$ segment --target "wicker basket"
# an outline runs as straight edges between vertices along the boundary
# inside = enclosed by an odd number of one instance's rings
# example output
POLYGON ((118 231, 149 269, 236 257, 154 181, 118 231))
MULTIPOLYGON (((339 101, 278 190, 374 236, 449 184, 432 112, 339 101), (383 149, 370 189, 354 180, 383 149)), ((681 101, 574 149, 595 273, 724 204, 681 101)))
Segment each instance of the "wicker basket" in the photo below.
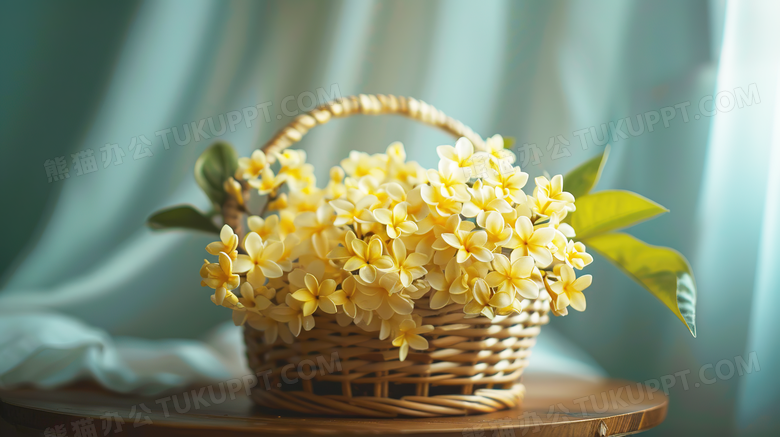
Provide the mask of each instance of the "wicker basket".
MULTIPOLYGON (((405 361, 399 361, 398 351, 389 340, 378 340, 376 335, 352 324, 342 328, 334 316, 320 313, 314 315, 316 326, 310 331, 302 331, 292 345, 278 340, 272 344, 263 343, 263 333, 247 326, 244 331, 249 367, 263 378, 252 390, 252 397, 257 403, 269 408, 312 415, 379 417, 411 416, 428 417, 487 413, 514 407, 521 403, 525 390, 520 379, 541 326, 548 322, 549 296, 541 286, 540 298, 528 301, 523 313, 508 316, 465 318, 462 305, 453 304, 437 310, 429 309, 427 297, 415 301, 414 314, 423 317, 423 324, 435 326, 434 330, 424 335, 431 346, 427 351, 410 351, 405 361)), ((363 95, 336 100, 298 117, 263 147, 269 157, 301 139, 308 130, 333 118, 359 114, 400 114, 443 129, 457 137, 466 136, 480 149, 484 141, 466 126, 423 102, 405 97, 363 95)), ((229 204, 224 207, 225 220, 235 229, 241 230, 241 215, 232 211, 229 204)))

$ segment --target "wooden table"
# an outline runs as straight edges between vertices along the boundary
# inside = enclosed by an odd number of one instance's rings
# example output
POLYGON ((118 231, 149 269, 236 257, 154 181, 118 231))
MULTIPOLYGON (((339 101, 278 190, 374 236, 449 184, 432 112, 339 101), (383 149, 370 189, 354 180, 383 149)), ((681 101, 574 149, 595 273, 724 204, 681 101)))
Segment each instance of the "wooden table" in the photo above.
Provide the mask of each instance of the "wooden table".
MULTIPOLYGON (((532 374, 525 378, 526 398, 521 408, 482 415, 459 417, 377 419, 281 416, 265 414, 246 397, 243 389, 239 389, 232 400, 229 395, 222 403, 213 401, 206 387, 201 397, 209 406, 199 402, 196 409, 190 388, 185 400, 184 393, 149 398, 113 394, 96 388, 76 387, 54 391, 18 390, 0 392, 0 407, 5 424, 0 429, 2 435, 74 437, 85 437, 109 435, 154 436, 295 435, 455 436, 461 437, 574 436, 629 435, 658 426, 666 416, 668 401, 664 394, 637 383, 605 379, 589 380, 553 375, 532 374)), ((219 402, 221 393, 218 386, 213 386, 215 400, 219 402)), ((197 387, 194 392, 198 395, 203 387, 197 387)))

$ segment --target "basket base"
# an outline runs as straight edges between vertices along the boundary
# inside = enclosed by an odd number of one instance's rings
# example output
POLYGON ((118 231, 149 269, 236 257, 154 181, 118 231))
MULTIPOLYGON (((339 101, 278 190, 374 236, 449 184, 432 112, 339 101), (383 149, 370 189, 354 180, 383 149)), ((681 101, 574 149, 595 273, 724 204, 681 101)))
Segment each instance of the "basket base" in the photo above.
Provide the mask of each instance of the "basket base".
POLYGON ((403 416, 410 417, 430 417, 457 416, 489 413, 516 407, 521 403, 525 393, 525 385, 518 383, 507 389, 478 389, 471 395, 406 396, 400 399, 365 396, 351 397, 340 395, 320 395, 303 391, 288 391, 257 389, 252 390, 251 397, 258 404, 282 413, 296 413, 309 416, 316 415, 387 418, 403 416))

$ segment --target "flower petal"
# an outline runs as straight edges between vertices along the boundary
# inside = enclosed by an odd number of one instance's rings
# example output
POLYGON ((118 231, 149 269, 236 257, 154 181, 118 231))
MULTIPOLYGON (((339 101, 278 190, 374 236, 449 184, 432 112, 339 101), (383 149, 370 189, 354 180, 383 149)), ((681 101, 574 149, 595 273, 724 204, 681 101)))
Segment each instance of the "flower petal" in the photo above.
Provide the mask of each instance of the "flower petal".
POLYGON ((283 271, 281 267, 276 263, 272 261, 266 260, 261 260, 258 265, 262 271, 265 276, 269 278, 277 278, 283 276, 283 271))
POLYGON ((238 273, 243 273, 247 272, 250 268, 254 267, 254 263, 248 255, 243 254, 239 254, 236 259, 233 263, 233 272, 238 273))
POLYGON ((576 279, 572 284, 572 288, 581 292, 590 286, 592 282, 592 275, 584 275, 576 279))
MULTIPOLYGON (((342 269, 349 272, 360 269, 366 266, 366 262, 361 258, 357 256, 353 256, 347 260, 342 269)), ((366 281, 369 282, 374 282, 372 281, 366 281)))
POLYGON ((284 253, 284 244, 280 242, 275 241, 268 243, 263 251, 263 258, 272 261, 276 262, 280 260, 284 253))
POLYGON ((222 228, 220 232, 220 240, 226 245, 228 244, 230 240, 234 233, 232 229, 229 225, 225 224, 222 228))
POLYGON ((319 308, 325 312, 326 313, 330 314, 334 314, 337 312, 337 308, 335 304, 331 299, 327 297, 324 297, 319 299, 319 308))
POLYGON ((528 246, 528 251, 531 256, 535 259, 540 268, 546 267, 552 262, 553 258, 550 250, 545 247, 537 246, 528 246))
POLYGON ((443 233, 442 235, 441 233, 441 238, 448 244, 452 247, 457 248, 463 247, 462 246, 462 244, 455 234, 449 233, 443 233))
POLYGON ((312 294, 316 296, 319 292, 319 283, 316 277, 310 273, 305 276, 304 280, 306 287, 312 294))
POLYGON ((387 225, 392 223, 392 212, 388 209, 384 208, 380 208, 373 211, 374 218, 380 223, 387 225))
POLYGON ((515 228, 516 232, 520 239, 524 241, 528 241, 534 233, 533 226, 529 218, 524 216, 520 216, 515 223, 515 228))
POLYGON ((538 298, 539 294, 539 287, 536 283, 528 279, 524 279, 519 281, 515 281, 514 284, 516 290, 518 294, 524 298, 529 299, 534 299, 538 298))
POLYGON ((429 348, 428 341, 423 337, 417 334, 413 335, 407 336, 407 340, 408 344, 412 349, 421 350, 425 350, 429 348))
POLYGON ((250 232, 246 237, 244 243, 244 247, 249 255, 249 257, 253 259, 263 251, 264 246, 261 238, 258 234, 254 232, 250 232))
POLYGON ((567 293, 570 300, 570 304, 572 308, 578 311, 584 311, 586 308, 586 302, 584 294, 580 291, 572 290, 567 293))
POLYGON ((474 247, 470 249, 472 255, 478 260, 484 262, 491 262, 494 258, 494 254, 489 250, 484 247, 474 247))
POLYGON ((449 293, 446 291, 439 290, 432 295, 430 299, 430 305, 431 309, 438 309, 442 308, 448 304, 450 300, 449 293))
POLYGON ((545 228, 540 228, 533 232, 532 237, 528 241, 528 245, 534 245, 543 246, 548 244, 554 240, 556 233, 555 229, 551 227, 547 227, 545 228))

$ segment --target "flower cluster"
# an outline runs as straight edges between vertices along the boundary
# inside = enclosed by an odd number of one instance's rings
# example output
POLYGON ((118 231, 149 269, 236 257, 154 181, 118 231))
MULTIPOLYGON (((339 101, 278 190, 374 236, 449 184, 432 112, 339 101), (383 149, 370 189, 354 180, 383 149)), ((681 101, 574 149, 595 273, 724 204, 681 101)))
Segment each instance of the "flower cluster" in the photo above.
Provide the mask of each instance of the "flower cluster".
POLYGON ((461 137, 454 146, 438 146, 439 167, 427 170, 409 160, 401 143, 390 144, 385 153, 372 155, 354 151, 331 171, 327 186, 318 189, 311 164, 307 164, 305 151, 288 150, 276 155, 275 172, 262 151, 255 151, 250 158, 241 158, 235 177, 247 188, 267 197, 265 217, 249 216, 247 223, 249 231, 242 241, 226 224, 218 241, 207 245, 207 252, 218 257, 218 263, 206 261, 201 269, 202 285, 213 288, 212 302, 232 309, 234 322, 264 331, 265 342, 273 342, 279 337, 289 343, 304 330, 314 329, 316 313, 332 314, 341 326, 354 324, 399 347, 399 359, 405 359, 409 349, 424 350, 429 346, 422 334, 436 329, 414 313, 415 308, 439 309, 452 305, 460 306, 467 317, 497 317, 523 311, 542 291, 550 294, 552 311, 557 315, 565 315, 569 306, 578 311, 585 310, 584 289, 590 285, 591 275, 578 276, 574 273, 593 261, 582 243, 573 241, 574 231, 564 220, 575 207, 573 196, 564 190, 562 176, 536 178, 532 195, 523 192, 529 176, 514 165, 515 155, 503 148, 504 141, 499 134, 486 140, 485 150, 476 151, 469 140, 461 137))

